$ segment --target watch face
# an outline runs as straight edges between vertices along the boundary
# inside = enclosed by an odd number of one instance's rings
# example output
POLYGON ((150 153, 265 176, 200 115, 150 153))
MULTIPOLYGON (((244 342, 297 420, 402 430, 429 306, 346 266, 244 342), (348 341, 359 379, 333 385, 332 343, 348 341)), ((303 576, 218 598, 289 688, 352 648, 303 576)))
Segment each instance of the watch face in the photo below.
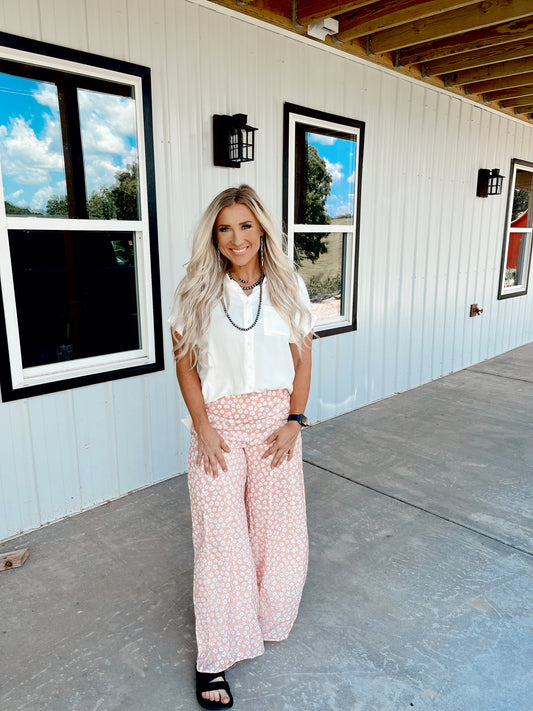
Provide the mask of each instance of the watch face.
POLYGON ((302 427, 306 427, 309 426, 307 417, 305 415, 301 414, 290 414, 288 417, 288 421, 292 421, 290 420, 297 421, 302 427))

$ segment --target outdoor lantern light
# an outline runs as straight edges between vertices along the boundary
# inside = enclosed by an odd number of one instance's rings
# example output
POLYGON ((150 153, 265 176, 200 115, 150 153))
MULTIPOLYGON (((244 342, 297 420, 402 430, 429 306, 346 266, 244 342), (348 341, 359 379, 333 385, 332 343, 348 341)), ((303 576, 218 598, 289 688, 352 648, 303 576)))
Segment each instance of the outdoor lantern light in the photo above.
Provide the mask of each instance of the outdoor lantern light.
POLYGON ((503 180, 505 176, 501 175, 499 169, 496 168, 491 170, 487 169, 481 169, 478 171, 477 194, 478 197, 487 197, 490 195, 498 195, 502 193, 503 180))
POLYGON ((249 162, 254 160, 254 135, 257 128, 247 125, 247 114, 236 114, 232 116, 218 115, 213 115, 213 133, 214 165, 218 166, 239 168, 242 162, 249 162))

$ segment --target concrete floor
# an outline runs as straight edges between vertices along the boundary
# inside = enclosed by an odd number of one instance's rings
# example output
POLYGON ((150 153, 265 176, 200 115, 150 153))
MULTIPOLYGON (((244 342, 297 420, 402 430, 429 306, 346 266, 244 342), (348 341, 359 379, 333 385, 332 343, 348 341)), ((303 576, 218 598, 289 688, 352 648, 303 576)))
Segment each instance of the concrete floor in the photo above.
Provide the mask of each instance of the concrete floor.
MULTIPOLYGON (((239 664, 228 674, 239 711, 531 711, 533 707, 532 531, 533 429, 533 343, 489 361, 311 428, 303 434, 311 549, 310 569, 298 620, 287 642, 268 644, 265 656, 239 664)), ((186 478, 179 477, 0 545, 0 553, 28 544, 31 556, 22 568, 0 573, 0 710, 5 711, 194 711, 193 672, 195 653, 191 592, 192 559, 186 478)))

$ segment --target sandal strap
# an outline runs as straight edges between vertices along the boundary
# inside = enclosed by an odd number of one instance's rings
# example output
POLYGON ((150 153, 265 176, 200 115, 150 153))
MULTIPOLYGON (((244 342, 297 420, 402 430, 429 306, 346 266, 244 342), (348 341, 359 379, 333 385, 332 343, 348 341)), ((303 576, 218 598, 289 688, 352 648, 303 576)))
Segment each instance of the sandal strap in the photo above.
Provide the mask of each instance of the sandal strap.
POLYGON ((224 689, 230 696, 230 688, 228 683, 225 678, 225 673, 224 671, 216 673, 204 673, 196 671, 196 681, 197 689, 200 693, 213 690, 224 689))
POLYGON ((231 693, 229 683, 225 680, 222 682, 212 682, 212 687, 201 688, 200 693, 207 691, 215 691, 224 689, 231 698, 231 693))

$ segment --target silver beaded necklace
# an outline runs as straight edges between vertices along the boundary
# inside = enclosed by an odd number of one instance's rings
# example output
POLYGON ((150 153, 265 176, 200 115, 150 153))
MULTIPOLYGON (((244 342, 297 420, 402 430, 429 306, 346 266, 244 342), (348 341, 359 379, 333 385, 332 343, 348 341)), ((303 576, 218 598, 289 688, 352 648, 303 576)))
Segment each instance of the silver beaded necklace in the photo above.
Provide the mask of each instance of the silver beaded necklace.
MULTIPOLYGON (((235 323, 229 314, 228 310, 225 303, 224 296, 222 296, 222 303, 223 309, 225 314, 232 326, 241 331, 245 332, 250 330, 254 328, 257 323, 259 319, 262 303, 262 292, 264 277, 263 273, 257 283, 252 286, 259 285, 259 300, 257 312, 254 320, 250 326, 246 327, 242 327, 235 323)), ((228 272, 228 276, 232 277, 228 272)))
MULTIPOLYGON (((261 274, 258 280, 249 286, 249 281, 240 279, 237 281, 241 282, 240 286, 243 291, 253 290, 256 286, 260 285, 264 275, 261 274), (245 283, 248 286, 244 286, 245 283)), ((228 270, 227 275, 232 281, 236 281, 232 274, 228 270)))

